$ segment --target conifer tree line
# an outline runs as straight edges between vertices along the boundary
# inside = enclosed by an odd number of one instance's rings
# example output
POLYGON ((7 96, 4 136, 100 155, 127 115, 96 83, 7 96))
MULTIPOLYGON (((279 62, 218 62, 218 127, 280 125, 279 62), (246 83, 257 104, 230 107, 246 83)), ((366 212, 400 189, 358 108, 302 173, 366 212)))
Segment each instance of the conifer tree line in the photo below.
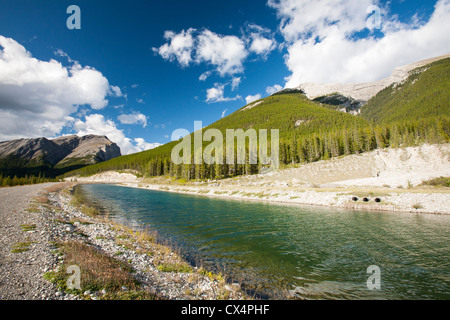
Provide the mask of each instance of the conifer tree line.
POLYGON ((36 184, 48 182, 55 182, 60 180, 53 178, 46 178, 44 173, 41 177, 41 173, 37 176, 31 175, 32 176, 25 175, 24 177, 20 177, 20 178, 15 175, 11 178, 10 176, 5 176, 4 177, 2 173, 0 173, 0 187, 13 186, 27 185, 32 184, 36 184))
MULTIPOLYGON (((279 158, 281 166, 309 163, 347 155, 364 153, 377 149, 415 146, 425 143, 450 143, 450 118, 445 116, 411 121, 403 121, 395 123, 382 125, 368 124, 364 126, 360 125, 339 129, 330 129, 316 132, 297 135, 293 134, 286 135, 279 143, 279 158)), ((243 175, 258 174, 270 166, 259 163, 249 165, 248 146, 246 152, 246 164, 226 164, 225 158, 222 164, 194 164, 193 154, 191 164, 184 164, 176 165, 171 161, 170 152, 175 143, 170 143, 158 152, 153 152, 152 157, 141 154, 131 155, 122 159, 117 158, 107 162, 85 167, 75 172, 81 175, 90 175, 104 171, 115 170, 133 170, 145 177, 168 176, 178 179, 193 180, 214 180, 228 178, 243 175)), ((237 156, 235 147, 235 160, 237 156)), ((269 155, 272 150, 268 150, 269 155)))
MULTIPOLYGON (((326 132, 319 132, 280 142, 279 150, 280 164, 285 166, 293 164, 304 164, 346 155, 357 154, 390 147, 406 147, 415 146, 425 143, 445 143, 450 141, 450 123, 449 118, 443 119, 432 119, 398 123, 389 125, 360 127, 326 132)), ((168 175, 177 179, 196 180, 213 180, 227 178, 242 175, 257 174, 269 166, 248 163, 248 149, 246 156, 247 164, 217 164, 209 165, 204 163, 200 165, 174 165, 169 158, 151 160, 144 166, 130 166, 126 169, 134 169, 149 177, 168 175)))

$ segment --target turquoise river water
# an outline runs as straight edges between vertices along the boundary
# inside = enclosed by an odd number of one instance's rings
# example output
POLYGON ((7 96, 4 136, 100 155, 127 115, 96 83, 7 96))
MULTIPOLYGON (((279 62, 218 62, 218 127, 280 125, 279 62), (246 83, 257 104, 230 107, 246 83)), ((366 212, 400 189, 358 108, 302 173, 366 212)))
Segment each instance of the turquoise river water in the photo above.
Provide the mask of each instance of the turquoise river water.
POLYGON ((450 299, 450 216, 383 212, 368 212, 245 201, 229 200, 124 187, 106 184, 79 185, 80 190, 92 204, 102 208, 115 220, 136 228, 146 227, 157 231, 160 238, 170 242, 189 261, 224 273, 257 297, 283 299, 290 295, 297 298, 316 299, 450 299), (378 266, 379 274, 368 273, 369 266, 378 266), (380 286, 375 288, 367 284, 370 276, 370 284, 379 282, 380 286))

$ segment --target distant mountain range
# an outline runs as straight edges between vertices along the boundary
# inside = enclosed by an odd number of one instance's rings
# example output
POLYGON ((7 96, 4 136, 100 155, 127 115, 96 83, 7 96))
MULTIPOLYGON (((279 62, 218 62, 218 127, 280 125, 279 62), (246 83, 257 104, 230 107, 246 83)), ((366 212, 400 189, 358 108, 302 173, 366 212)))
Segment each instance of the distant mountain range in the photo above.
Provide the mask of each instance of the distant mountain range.
POLYGON ((0 171, 6 175, 19 174, 17 175, 30 174, 34 174, 43 171, 50 175, 54 172, 60 173, 72 169, 109 160, 122 155, 119 147, 105 136, 88 135, 81 137, 74 135, 50 139, 44 138, 20 139, 0 142, 0 171))

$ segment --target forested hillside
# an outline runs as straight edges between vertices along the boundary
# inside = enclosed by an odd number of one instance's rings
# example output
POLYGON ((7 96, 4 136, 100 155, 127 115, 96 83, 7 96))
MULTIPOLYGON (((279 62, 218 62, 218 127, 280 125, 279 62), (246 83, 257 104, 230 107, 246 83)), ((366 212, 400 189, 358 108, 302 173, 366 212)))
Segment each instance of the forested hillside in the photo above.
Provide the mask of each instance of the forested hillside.
POLYGON ((379 123, 389 123, 401 121, 414 121, 439 117, 444 118, 450 117, 450 58, 437 61, 428 66, 414 70, 407 80, 400 84, 394 84, 386 88, 380 92, 361 108, 361 113, 364 118, 379 123))
MULTIPOLYGON (((390 86, 371 99, 363 108, 360 117, 333 110, 334 108, 309 100, 304 94, 288 90, 254 102, 203 129, 205 131, 211 128, 219 129, 225 137, 226 129, 273 129, 279 129, 280 143, 280 162, 282 166, 299 163, 306 163, 345 155, 361 153, 380 148, 418 145, 424 143, 441 143, 450 141, 450 94, 450 59, 445 59, 415 71, 411 75, 404 83, 390 86)), ((65 175, 90 175, 104 171, 133 169, 137 171, 143 176, 169 175, 177 178, 192 179, 219 179, 238 175, 259 173, 264 166, 260 163, 254 165, 248 164, 222 165, 214 164, 210 165, 206 164, 174 165, 171 160, 171 151, 178 142, 172 142, 158 148, 140 153, 116 158, 106 162, 90 166, 71 172, 65 175)), ((203 142, 205 147, 212 142, 203 142)))

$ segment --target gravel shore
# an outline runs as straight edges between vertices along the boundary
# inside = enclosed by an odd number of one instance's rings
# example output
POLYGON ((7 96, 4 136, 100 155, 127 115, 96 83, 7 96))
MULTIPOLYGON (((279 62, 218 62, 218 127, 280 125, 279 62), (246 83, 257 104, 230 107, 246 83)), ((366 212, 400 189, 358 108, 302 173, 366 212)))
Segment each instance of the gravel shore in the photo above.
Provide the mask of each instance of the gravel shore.
POLYGON ((59 271, 63 265, 64 257, 57 253, 57 243, 78 242, 91 246, 103 254, 128 264, 132 269, 132 275, 140 284, 142 289, 160 299, 176 300, 181 299, 245 299, 245 295, 240 289, 239 284, 226 282, 221 276, 214 275, 196 267, 189 268, 188 272, 161 270, 161 265, 179 263, 183 260, 169 248, 156 243, 136 241, 136 234, 126 227, 111 222, 104 217, 89 217, 70 203, 71 197, 67 192, 54 192, 55 184, 38 185, 0 189, 0 222, 1 226, 0 251, 0 300, 48 300, 101 299, 105 292, 86 292, 76 295, 66 292, 44 278, 45 273, 59 271))
POLYGON ((50 235, 48 231, 50 227, 50 215, 30 206, 33 197, 37 197, 40 191, 53 184, 42 184, 38 185, 24 186, 10 188, 0 188, 0 300, 17 300, 44 299, 55 297, 56 290, 53 285, 42 278, 43 274, 55 266, 57 261, 51 252, 53 247, 50 243, 50 235))

